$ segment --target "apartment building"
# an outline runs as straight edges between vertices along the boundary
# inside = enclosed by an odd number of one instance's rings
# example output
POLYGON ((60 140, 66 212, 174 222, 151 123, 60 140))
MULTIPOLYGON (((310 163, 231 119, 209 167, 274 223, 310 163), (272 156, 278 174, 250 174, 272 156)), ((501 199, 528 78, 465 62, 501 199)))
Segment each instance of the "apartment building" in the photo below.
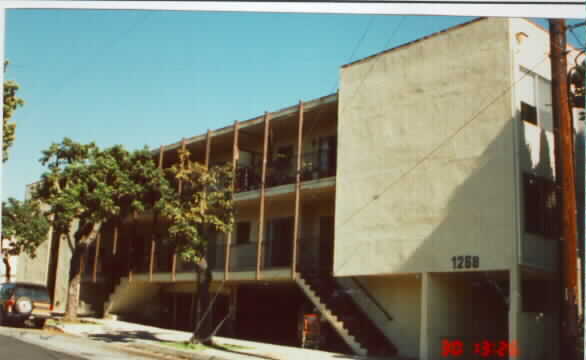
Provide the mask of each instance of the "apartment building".
MULTIPOLYGON (((341 67, 339 92, 271 112, 165 146, 152 153, 155 160, 165 169, 177 161, 179 148, 188 148, 194 160, 209 164, 234 162, 236 181, 236 227, 232 234, 211 239, 213 318, 218 323, 231 308, 235 315, 223 330, 229 336, 298 346, 297 329, 299 314, 317 309, 328 332, 328 350, 434 360, 454 356, 461 358, 513 358, 525 360, 556 358, 558 326, 557 286, 559 225, 555 215, 555 177, 548 33, 542 28, 524 19, 482 18, 463 24, 341 67)), ((104 315, 152 317, 153 322, 165 320, 165 326, 189 330, 193 326, 195 278, 194 268, 180 260, 164 237, 164 222, 154 223, 152 214, 142 214, 135 222, 125 219, 106 225, 88 263, 80 296, 86 309, 104 315)), ((64 309, 70 252, 64 240, 52 239, 42 246, 47 256, 32 260, 23 257, 19 280, 29 280, 41 273, 53 292, 56 309, 64 309)), ((568 63, 573 63, 577 51, 569 46, 568 63)))

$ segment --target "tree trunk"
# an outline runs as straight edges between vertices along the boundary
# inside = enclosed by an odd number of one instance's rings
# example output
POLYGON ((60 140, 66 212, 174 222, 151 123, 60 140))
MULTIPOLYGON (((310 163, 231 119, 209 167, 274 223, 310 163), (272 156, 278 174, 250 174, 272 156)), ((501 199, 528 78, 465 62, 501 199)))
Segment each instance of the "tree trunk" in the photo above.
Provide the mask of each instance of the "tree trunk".
POLYGON ((212 272, 206 260, 202 260, 196 264, 197 282, 195 297, 196 297, 196 305, 197 311, 196 322, 191 340, 192 343, 212 344, 211 336, 213 331, 212 316, 212 310, 210 307, 210 288, 212 280, 212 272))
POLYGON ((98 224, 93 225, 92 229, 88 235, 82 237, 76 245, 71 258, 69 280, 67 296, 66 309, 64 316, 64 321, 76 321, 78 313, 81 278, 87 257, 89 247, 96 238, 101 226, 98 224))
POLYGON ((85 250, 83 245, 80 244, 75 247, 71 260, 69 280, 65 315, 64 316, 64 320, 69 321, 73 321, 77 320, 77 316, 79 301, 79 293, 81 281, 82 267, 85 260, 85 250))
POLYGON ((6 251, 3 255, 3 262, 5 266, 5 270, 6 282, 11 282, 11 270, 10 257, 6 251))

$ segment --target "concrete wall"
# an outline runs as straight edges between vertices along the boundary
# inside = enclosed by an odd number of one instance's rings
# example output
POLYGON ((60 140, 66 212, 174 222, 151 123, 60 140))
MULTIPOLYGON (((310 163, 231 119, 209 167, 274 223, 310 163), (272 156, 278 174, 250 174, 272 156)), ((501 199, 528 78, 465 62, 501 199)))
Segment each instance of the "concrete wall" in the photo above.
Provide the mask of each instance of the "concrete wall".
POLYGON ((377 301, 390 315, 393 319, 385 323, 385 332, 398 349, 399 355, 407 357, 419 357, 421 313, 421 281, 420 276, 410 275, 390 277, 388 276, 380 277, 360 277, 359 281, 377 301))
MULTIPOLYGON (((25 254, 19 255, 18 260, 19 267, 16 271, 16 281, 31 282, 46 285, 48 278, 49 257, 50 253, 52 237, 52 233, 50 230, 47 236, 47 240, 41 243, 37 249, 35 258, 32 258, 25 254)), ((34 184, 26 186, 25 199, 30 199, 34 184)), ((45 211, 48 210, 46 206, 41 206, 41 209, 45 211)))
POLYGON ((452 256, 480 255, 480 270, 507 269, 513 262, 513 246, 515 237, 514 184, 512 109, 510 97, 498 95, 510 86, 510 57, 507 19, 490 18, 477 21, 349 66, 342 69, 339 98, 335 260, 334 271, 337 276, 437 271, 441 272, 452 271, 452 256))

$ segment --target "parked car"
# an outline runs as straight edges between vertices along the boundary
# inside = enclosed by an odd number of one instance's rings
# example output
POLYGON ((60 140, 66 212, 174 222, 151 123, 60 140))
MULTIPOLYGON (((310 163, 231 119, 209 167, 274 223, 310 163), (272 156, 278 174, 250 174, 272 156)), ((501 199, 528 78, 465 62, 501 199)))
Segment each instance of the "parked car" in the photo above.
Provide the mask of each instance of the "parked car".
POLYGON ((0 326, 8 324, 19 326, 23 326, 26 320, 31 320, 36 326, 40 328, 44 327, 45 321, 51 317, 53 306, 46 286, 29 283, 18 283, 0 283, 0 326))

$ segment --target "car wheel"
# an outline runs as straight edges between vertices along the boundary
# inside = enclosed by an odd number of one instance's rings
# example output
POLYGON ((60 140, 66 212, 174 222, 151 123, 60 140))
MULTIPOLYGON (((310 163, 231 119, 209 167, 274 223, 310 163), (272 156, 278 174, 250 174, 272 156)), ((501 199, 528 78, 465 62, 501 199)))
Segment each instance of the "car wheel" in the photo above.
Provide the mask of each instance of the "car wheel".
POLYGON ((33 309, 33 304, 30 298, 26 297, 21 297, 16 300, 14 307, 14 311, 22 315, 27 315, 31 313, 33 309))
POLYGON ((5 324, 4 316, 4 312, 1 308, 0 311, 0 326, 4 326, 5 324))

